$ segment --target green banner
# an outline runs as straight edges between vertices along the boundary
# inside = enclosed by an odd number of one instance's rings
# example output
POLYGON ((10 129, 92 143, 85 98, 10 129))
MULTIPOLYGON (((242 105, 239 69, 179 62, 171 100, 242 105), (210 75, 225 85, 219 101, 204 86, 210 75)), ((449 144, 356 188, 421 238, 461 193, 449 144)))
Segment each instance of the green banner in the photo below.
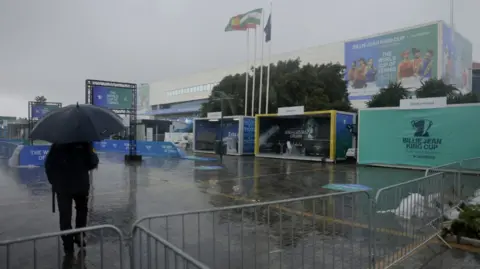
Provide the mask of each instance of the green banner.
POLYGON ((479 156, 480 148, 480 127, 474 120, 476 115, 480 115, 480 106, 474 105, 470 106, 451 106, 443 108, 410 110, 398 109, 383 109, 361 110, 359 116, 359 138, 358 142, 359 154, 358 163, 363 164, 376 164, 422 166, 427 167, 436 166, 479 156))
POLYGON ((92 86, 93 100, 93 104, 99 106, 104 107, 110 109, 131 109, 133 104, 133 96, 132 89, 128 88, 123 88, 100 86, 92 86))

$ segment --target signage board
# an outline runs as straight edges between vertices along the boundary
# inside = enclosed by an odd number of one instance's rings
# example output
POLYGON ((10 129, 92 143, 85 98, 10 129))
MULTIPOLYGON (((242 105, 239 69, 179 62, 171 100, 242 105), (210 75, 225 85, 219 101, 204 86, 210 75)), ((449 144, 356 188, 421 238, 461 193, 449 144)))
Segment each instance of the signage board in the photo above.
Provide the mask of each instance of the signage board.
POLYGON ((52 111, 60 108, 61 107, 57 104, 47 104, 37 103, 33 103, 31 107, 31 118, 34 119, 40 119, 42 118, 47 114, 52 111))
POLYGON ((19 165, 24 166, 30 165, 37 166, 43 166, 45 160, 50 148, 50 145, 34 145, 32 146, 24 146, 19 155, 19 165))
POLYGON ((124 88, 108 86, 103 86, 94 85, 92 88, 92 93, 93 97, 92 101, 94 105, 102 107, 109 109, 132 109, 133 103, 133 90, 130 88, 124 88))
POLYGON ((299 115, 304 114, 304 106, 296 106, 292 107, 279 107, 278 110, 277 114, 280 115, 299 115))
POLYGON ((422 109, 431 108, 446 107, 447 105, 447 98, 445 97, 434 97, 430 98, 424 98, 408 99, 404 99, 400 100, 400 109, 422 109))
POLYGON ((480 127, 473 118, 480 113, 480 105, 450 105, 445 107, 425 109, 384 109, 380 110, 372 109, 361 110, 359 115, 358 164, 404 165, 426 167, 436 166, 461 160, 477 157, 480 150, 478 139, 480 135, 480 127))
POLYGON ((220 119, 222 116, 222 112, 210 112, 208 113, 207 114, 207 118, 212 119, 220 119))

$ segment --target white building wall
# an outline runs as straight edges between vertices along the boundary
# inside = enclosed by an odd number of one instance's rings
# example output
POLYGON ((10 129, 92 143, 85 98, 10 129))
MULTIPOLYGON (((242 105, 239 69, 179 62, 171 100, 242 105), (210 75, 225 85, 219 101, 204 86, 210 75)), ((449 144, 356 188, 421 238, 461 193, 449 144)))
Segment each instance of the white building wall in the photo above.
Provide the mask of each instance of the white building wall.
MULTIPOLYGON (((213 86, 226 76, 245 72, 246 67, 246 63, 242 63, 228 68, 222 68, 206 71, 183 77, 156 82, 150 84, 150 105, 189 101, 208 98, 213 86)), ((331 63, 329 62, 344 64, 344 42, 337 42, 296 51, 273 55, 271 58, 272 63, 292 59, 300 58, 303 64, 309 63, 316 64, 331 63)), ((266 65, 266 54, 264 60, 264 65, 266 65)), ((259 63, 260 59, 256 61, 259 63)))

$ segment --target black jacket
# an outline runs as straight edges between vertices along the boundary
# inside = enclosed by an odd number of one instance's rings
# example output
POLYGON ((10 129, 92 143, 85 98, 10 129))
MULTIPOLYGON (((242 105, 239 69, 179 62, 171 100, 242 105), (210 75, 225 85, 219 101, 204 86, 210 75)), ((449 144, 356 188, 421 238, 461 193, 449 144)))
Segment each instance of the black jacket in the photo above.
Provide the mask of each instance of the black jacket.
POLYGON ((45 165, 45 169, 47 177, 55 192, 59 193, 80 194, 88 195, 90 187, 89 172, 90 171, 98 167, 99 160, 97 155, 93 151, 93 146, 89 143, 72 143, 70 144, 53 144, 46 158, 45 165))

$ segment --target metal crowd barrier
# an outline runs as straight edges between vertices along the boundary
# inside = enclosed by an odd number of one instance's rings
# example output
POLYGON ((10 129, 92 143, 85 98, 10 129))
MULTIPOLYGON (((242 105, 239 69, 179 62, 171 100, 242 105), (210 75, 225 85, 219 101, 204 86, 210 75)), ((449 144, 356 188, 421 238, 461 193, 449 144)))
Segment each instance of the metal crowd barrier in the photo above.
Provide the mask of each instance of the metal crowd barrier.
MULTIPOLYGON (((138 220, 134 226, 134 230, 142 231, 155 241, 160 243, 177 254, 171 257, 166 254, 160 254, 151 243, 138 244, 148 249, 145 253, 148 257, 143 262, 156 264, 155 259, 160 259, 160 263, 168 266, 162 267, 141 266, 132 268, 178 268, 171 261, 175 256, 184 261, 176 264, 192 263, 195 268, 208 268, 199 263, 194 265, 191 257, 211 268, 259 268, 337 268, 369 268, 372 263, 372 242, 370 218, 371 201, 367 192, 352 192, 336 193, 276 201, 170 214, 150 216, 138 220), (181 254, 180 249, 187 254, 181 254), (175 250, 174 245, 180 250, 175 250)), ((143 259, 134 262, 137 266, 143 259)), ((138 250, 135 243, 133 250, 138 250)))
POLYGON ((0 241, 0 268, 5 269, 51 269, 56 268, 60 269, 65 268, 114 268, 123 269, 124 262, 123 237, 121 231, 113 225, 100 225, 90 227, 59 232, 43 234, 10 240, 0 241), (61 236, 77 233, 85 233, 88 237, 88 243, 87 247, 81 249, 71 258, 64 257, 61 236))
POLYGON ((425 176, 441 172, 450 180, 455 182, 454 186, 452 187, 452 191, 456 197, 452 201, 456 207, 457 206, 468 197, 473 195, 473 191, 480 187, 480 185, 474 184, 479 180, 468 180, 474 177, 480 175, 480 157, 474 158, 466 159, 459 161, 426 169, 425 176))
POLYGON ((131 254, 130 256, 131 268, 140 269, 146 268, 147 269, 155 268, 174 269, 180 268, 185 269, 208 269, 210 268, 196 260, 166 240, 157 235, 148 229, 139 225, 135 225, 132 231, 131 254))
MULTIPOLYGON (((129 263, 131 269, 159 268, 164 269, 253 268, 257 269, 270 268, 319 268, 352 269, 367 268, 384 269, 392 267, 435 237, 449 246, 440 236, 445 211, 457 205, 464 198, 462 178, 467 178, 463 170, 476 171, 480 166, 480 157, 428 169, 424 177, 379 189, 374 199, 370 199, 368 192, 361 191, 332 193, 321 195, 177 213, 148 216, 137 220, 133 226, 130 247, 129 263)), ((13 269, 36 268, 63 268, 62 259, 61 235, 83 232, 89 233, 87 250, 89 255, 83 257, 83 250, 77 260, 82 269, 85 264, 90 268, 124 268, 124 240, 119 229, 110 225, 101 225, 81 229, 47 234, 0 242, 0 268, 13 269), (110 231, 110 236, 105 236, 106 231, 110 231)))
POLYGON ((0 141, 0 159, 9 159, 13 154, 13 153, 19 144, 14 143, 6 141, 0 141))
POLYGON ((454 178, 448 177, 443 173, 436 173, 420 178, 397 184, 383 188, 377 191, 375 199, 375 208, 376 212, 374 220, 375 226, 375 257, 377 261, 377 268, 387 268, 397 263, 434 238, 438 238, 449 247, 450 247, 439 235, 442 229, 444 212, 447 205, 457 198, 453 190, 456 183, 454 178), (395 231, 397 232, 381 232, 382 230, 395 231))

